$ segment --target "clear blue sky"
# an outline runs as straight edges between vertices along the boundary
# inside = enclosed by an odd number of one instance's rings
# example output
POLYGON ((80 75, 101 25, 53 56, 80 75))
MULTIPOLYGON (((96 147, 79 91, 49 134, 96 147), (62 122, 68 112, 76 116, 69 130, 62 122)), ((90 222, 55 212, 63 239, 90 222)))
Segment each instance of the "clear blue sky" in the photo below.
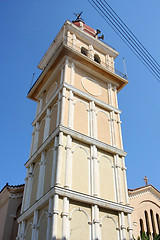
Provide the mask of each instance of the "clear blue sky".
MULTIPOLYGON (((28 160, 31 141, 32 128, 31 123, 34 119, 36 108, 36 104, 25 97, 30 87, 33 72, 36 80, 40 72, 37 68, 38 63, 60 29, 67 19, 71 20, 75 19, 73 13, 83 11, 83 17, 88 25, 96 29, 100 29, 105 37, 105 41, 114 47, 120 54, 117 59, 116 66, 118 70, 123 71, 123 56, 125 59, 129 83, 118 95, 119 101, 119 107, 122 111, 121 119, 122 121, 122 131, 125 151, 129 152, 126 157, 128 188, 135 188, 144 185, 143 177, 146 175, 149 179, 149 183, 153 185, 160 190, 159 179, 160 163, 160 157, 159 153, 160 145, 160 85, 146 68, 142 64, 119 37, 93 8, 86 0, 77 1, 69 0, 61 0, 57 1, 51 0, 0 0, 0 27, 1 31, 0 44, 1 48, 0 55, 1 90, 0 99, 1 116, 0 121, 0 147, 1 151, 0 184, 0 190, 7 182, 11 185, 24 183, 24 179, 26 175, 26 170, 23 164, 28 160)), ((117 0, 113 1, 107 0, 110 5, 145 46, 160 64, 160 33, 159 29, 160 17, 159 11, 160 7, 160 1, 138 0, 131 1, 125 0, 121 1, 117 0)))

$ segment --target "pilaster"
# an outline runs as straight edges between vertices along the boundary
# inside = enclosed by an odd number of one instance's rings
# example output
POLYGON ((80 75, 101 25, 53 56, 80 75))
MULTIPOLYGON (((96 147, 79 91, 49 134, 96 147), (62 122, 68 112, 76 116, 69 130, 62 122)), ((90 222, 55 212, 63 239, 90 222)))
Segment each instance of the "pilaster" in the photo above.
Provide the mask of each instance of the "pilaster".
POLYGON ((63 110, 65 110, 65 106, 66 92, 66 88, 64 87, 63 86, 62 90, 61 105, 60 110, 61 108, 60 112, 61 110, 60 121, 60 125, 64 125, 64 115, 65 111, 63 110))
POLYGON ((90 101, 90 105, 91 117, 91 125, 90 123, 91 129, 91 137, 96 138, 97 138, 97 128, 96 117, 95 108, 95 104, 93 100, 91 103, 90 101))
POLYGON ((34 137, 33 150, 32 155, 37 149, 38 144, 39 130, 39 122, 36 122, 35 130, 34 137))
POLYGON ((122 137, 121 124, 122 123, 120 119, 120 114, 117 114, 118 118, 118 123, 117 121, 118 125, 119 132, 120 140, 120 148, 123 149, 123 144, 122 137))
POLYGON ((71 186, 72 173, 72 153, 71 149, 72 145, 72 139, 70 135, 67 135, 67 139, 66 152, 66 168, 65 183, 65 188, 69 188, 70 190, 71 186))
POLYGON ((101 239, 100 236, 100 225, 99 212, 99 208, 96 204, 94 207, 94 217, 93 221, 94 227, 94 239, 96 240, 100 240, 101 239))
POLYGON ((57 102, 58 106, 57 111, 57 116, 56 123, 56 127, 58 127, 60 123, 60 119, 61 105, 61 92, 59 92, 58 97, 58 101, 57 102))
POLYGON ((45 159, 46 153, 45 151, 41 153, 41 159, 39 164, 40 166, 39 174, 38 183, 37 196, 36 198, 37 200, 42 196, 43 192, 44 181, 45 173, 45 159))
POLYGON ((123 156, 122 158, 122 164, 123 178, 124 182, 125 194, 126 204, 129 205, 128 190, 127 183, 126 170, 127 168, 125 166, 125 160, 123 156))
POLYGON ((37 240, 38 234, 38 211, 36 210, 35 209, 34 213, 32 227, 32 235, 31 240, 37 240))
POLYGON ((57 218, 59 213, 58 206, 58 202, 59 198, 57 194, 55 194, 53 198, 53 211, 52 220, 51 235, 51 239, 57 239, 57 218))
POLYGON ((62 217, 62 239, 64 240, 68 239, 69 232, 68 229, 69 231, 68 227, 68 223, 69 209, 69 201, 66 196, 65 198, 64 196, 63 201, 63 211, 61 215, 62 217))
POLYGON ((26 193, 26 197, 24 203, 24 207, 23 211, 24 211, 29 207, 31 194, 32 185, 33 175, 33 164, 31 164, 28 169, 28 174, 27 178, 28 178, 27 182, 26 193))
POLYGON ((129 240, 133 240, 133 229, 131 221, 131 214, 127 214, 128 222, 128 226, 129 236, 129 240))
POLYGON ((122 238, 124 240, 126 240, 126 229, 124 217, 124 213, 122 211, 120 214, 121 220, 121 224, 122 238))
POLYGON ((52 212, 53 204, 53 198, 49 198, 48 215, 47 213, 47 229, 46 240, 50 240, 51 228, 51 224, 52 220, 51 222, 52 218, 51 220, 52 216, 52 212))
POLYGON ((111 111, 110 114, 111 123, 111 127, 112 131, 111 130, 112 134, 111 136, 112 140, 112 145, 116 147, 117 146, 116 141, 115 125, 115 120, 116 122, 115 115, 114 111, 111 111))
POLYGON ((58 145, 57 160, 57 168, 56 179, 56 183, 54 184, 59 185, 60 185, 61 168, 62 160, 62 156, 63 142, 63 132, 60 132, 59 134, 58 145))
POLYGON ((115 167, 115 171, 116 185, 117 195, 118 203, 122 203, 122 199, 121 192, 120 188, 121 188, 120 182, 119 169, 120 167, 118 163, 118 154, 117 154, 115 155, 114 156, 115 167))
POLYGON ((33 152, 34 143, 35 133, 36 129, 36 125, 35 127, 34 125, 32 135, 31 145, 30 152, 29 156, 31 157, 33 152))
POLYGON ((71 66, 71 74, 70 83, 73 87, 74 86, 74 82, 75 70, 75 65, 72 61, 71 66))
POLYGON ((43 142, 47 139, 49 135, 50 121, 50 115, 51 111, 50 108, 47 108, 47 110, 45 118, 45 126, 44 131, 43 142))
POLYGON ((58 145, 57 147, 58 142, 58 138, 59 137, 55 136, 54 148, 53 153, 53 162, 52 169, 51 184, 51 189, 54 185, 56 180, 55 178, 56 172, 56 166, 57 160, 56 162, 57 158, 57 151, 58 145))
POLYGON ((72 47, 75 48, 76 46, 76 35, 74 33, 72 36, 72 47))
POLYGON ((72 129, 73 129, 73 121, 74 117, 73 119, 74 109, 73 97, 73 93, 70 89, 69 94, 69 100, 68 98, 69 102, 69 106, 68 121, 68 127, 72 129))
POLYGON ((93 163, 93 189, 94 193, 93 191, 93 196, 97 196, 98 198, 99 194, 99 168, 97 156, 97 149, 95 145, 94 144, 91 148, 92 159, 93 163))
POLYGON ((26 225, 25 227, 26 223, 26 221, 23 220, 21 224, 20 232, 19 239, 20 240, 24 240, 25 229, 26 225))
POLYGON ((88 50, 88 56, 92 59, 94 59, 94 55, 93 50, 94 50, 92 45, 89 45, 88 50))

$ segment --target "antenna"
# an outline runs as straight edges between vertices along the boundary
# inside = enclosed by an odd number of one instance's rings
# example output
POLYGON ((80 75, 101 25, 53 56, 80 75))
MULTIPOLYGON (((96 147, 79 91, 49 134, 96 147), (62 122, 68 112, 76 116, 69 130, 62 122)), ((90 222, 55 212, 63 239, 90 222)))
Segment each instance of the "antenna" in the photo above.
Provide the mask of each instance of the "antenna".
POLYGON ((35 74, 36 73, 33 73, 31 82, 30 87, 31 89, 32 86, 35 74))
POLYGON ((123 75, 127 78, 128 78, 127 73, 127 71, 125 63, 125 59, 123 57, 123 64, 125 75, 123 75))

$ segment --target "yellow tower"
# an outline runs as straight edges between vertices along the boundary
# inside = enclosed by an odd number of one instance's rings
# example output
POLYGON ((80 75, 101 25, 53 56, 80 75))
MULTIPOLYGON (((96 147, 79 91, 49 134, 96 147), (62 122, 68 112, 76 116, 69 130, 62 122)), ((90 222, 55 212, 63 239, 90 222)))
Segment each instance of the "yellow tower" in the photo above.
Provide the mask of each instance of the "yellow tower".
POLYGON ((119 240, 132 239, 132 230, 130 216, 133 209, 129 207, 126 177, 126 170, 124 158, 127 154, 123 149, 121 131, 120 110, 118 109, 117 94, 128 82, 123 75, 118 74, 114 67, 114 59, 118 56, 118 52, 98 39, 98 32, 79 20, 72 23, 67 20, 38 65, 43 71, 29 92, 27 97, 37 102, 37 109, 36 116, 33 122, 33 132, 30 156, 26 163, 27 173, 21 215, 19 219, 19 227, 17 239, 36 240, 101 240, 119 240))

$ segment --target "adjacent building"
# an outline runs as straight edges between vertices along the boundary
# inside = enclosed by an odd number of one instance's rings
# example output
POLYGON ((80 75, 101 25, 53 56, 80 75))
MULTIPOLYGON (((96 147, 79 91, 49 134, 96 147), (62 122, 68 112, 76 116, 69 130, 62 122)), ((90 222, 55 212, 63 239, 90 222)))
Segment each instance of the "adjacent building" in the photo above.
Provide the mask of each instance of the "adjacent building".
POLYGON ((16 240, 17 233, 18 229, 18 224, 17 219, 19 218, 21 209, 22 200, 23 196, 24 184, 23 185, 19 185, 11 186, 7 183, 0 192, 0 239, 3 240, 16 240))
POLYGON ((154 186, 150 185, 145 186, 134 189, 129 189, 129 198, 131 206, 135 208, 132 214, 133 228, 133 234, 135 238, 136 240, 138 236, 142 236, 143 231, 144 232, 153 239, 153 236, 158 235, 160 235, 160 193, 154 186))

